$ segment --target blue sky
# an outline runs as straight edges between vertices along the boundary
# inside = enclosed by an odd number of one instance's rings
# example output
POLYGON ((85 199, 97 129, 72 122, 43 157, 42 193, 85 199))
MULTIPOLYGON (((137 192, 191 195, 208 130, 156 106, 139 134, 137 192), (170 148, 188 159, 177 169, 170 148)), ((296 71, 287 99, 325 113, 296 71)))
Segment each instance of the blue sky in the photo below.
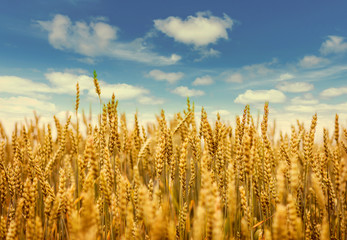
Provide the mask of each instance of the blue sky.
POLYGON ((291 123, 299 119, 308 123, 316 111, 321 126, 332 125, 335 113, 339 113, 342 124, 346 125, 347 111, 347 30, 347 1, 336 1, 332 4, 326 1, 137 1, 65 0, 61 1, 43 0, 22 1, 14 0, 10 1, 4 0, 0 12, 0 119, 7 128, 11 128, 14 122, 33 115, 34 110, 42 116, 43 121, 51 121, 53 115, 64 117, 66 111, 74 111, 75 85, 78 80, 82 90, 81 108, 89 109, 90 103, 95 113, 99 112, 98 100, 93 86, 92 77, 93 69, 97 71, 104 103, 109 100, 113 92, 120 101, 119 108, 130 117, 138 110, 142 122, 153 120, 163 107, 169 116, 184 109, 187 95, 195 103, 198 116, 203 105, 212 119, 218 111, 224 120, 234 122, 235 115, 241 115, 245 105, 250 103, 253 114, 261 113, 265 101, 270 101, 271 120, 275 119, 280 127, 288 130, 291 123))

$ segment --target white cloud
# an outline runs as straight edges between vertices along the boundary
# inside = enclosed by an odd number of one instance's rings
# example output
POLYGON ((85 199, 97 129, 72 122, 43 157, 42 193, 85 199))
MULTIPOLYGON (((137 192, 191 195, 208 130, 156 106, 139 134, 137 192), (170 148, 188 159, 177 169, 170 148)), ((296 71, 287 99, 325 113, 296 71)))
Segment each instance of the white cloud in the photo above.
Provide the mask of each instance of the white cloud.
POLYGON ((236 103, 248 104, 255 103, 263 103, 267 101, 271 102, 272 103, 281 103, 285 101, 286 97, 281 91, 273 89, 269 90, 248 90, 244 93, 239 95, 234 101, 236 103))
POLYGON ((205 94, 204 92, 200 90, 190 89, 188 87, 184 86, 180 86, 176 88, 172 91, 172 92, 179 95, 183 97, 187 97, 187 96, 191 97, 196 96, 201 96, 205 94))
POLYGON ((42 112, 48 112, 46 111, 54 112, 56 109, 56 105, 47 101, 46 100, 42 101, 38 99, 30 97, 18 96, 19 97, 0 98, 0 103, 1 109, 0 111, 1 115, 6 114, 4 115, 11 114, 19 114, 25 117, 25 115, 34 113, 33 112, 33 111, 42 112))
POLYGON ((52 21, 38 21, 38 22, 42 28, 49 32, 49 36, 48 36, 50 44, 55 48, 60 50, 73 49, 77 52, 87 56, 94 56, 99 54, 97 53, 101 50, 105 51, 109 46, 111 42, 117 38, 117 28, 103 22, 92 22, 88 25, 86 22, 76 21, 74 25, 68 17, 63 15, 57 14, 52 21))
POLYGON ((328 39, 324 42, 322 44, 320 50, 321 54, 325 55, 332 54, 332 53, 337 54, 347 52, 347 42, 344 41, 344 37, 338 36, 328 36, 328 39))
MULTIPOLYGON (((347 73, 347 64, 333 64, 326 66, 322 68, 300 69, 296 69, 294 65, 289 65, 285 68, 278 66, 278 68, 272 67, 270 69, 267 67, 271 63, 264 63, 259 65, 261 65, 268 69, 268 75, 263 75, 257 74, 254 72, 245 71, 245 66, 238 68, 227 70, 222 73, 218 76, 226 81, 228 76, 236 72, 242 74, 243 79, 243 83, 237 86, 235 85, 231 88, 234 90, 262 88, 272 87, 274 83, 279 84, 284 81, 285 78, 288 78, 286 82, 290 82, 294 80, 299 81, 310 83, 315 85, 314 82, 333 81, 338 81, 343 82, 347 73), (288 75, 284 73, 288 71, 288 75), (293 73, 289 71, 288 70, 294 71, 293 73)), ((251 65, 253 70, 257 67, 251 65)))
POLYGON ((242 74, 238 73, 236 73, 229 75, 226 79, 225 81, 228 82, 241 83, 243 82, 243 78, 242 74))
POLYGON ((164 100, 160 99, 155 99, 151 97, 147 96, 143 96, 138 99, 139 103, 143 104, 152 105, 160 105, 164 103, 164 100))
POLYGON ((94 57, 109 57, 139 62, 156 65, 169 65, 174 64, 182 58, 174 53, 168 57, 159 55, 151 51, 146 45, 143 38, 139 38, 129 42, 119 42, 117 34, 118 28, 101 21, 103 19, 95 19, 88 24, 86 22, 80 21, 72 22, 68 16, 58 14, 50 21, 36 21, 44 30, 48 32, 48 39, 50 44, 56 49, 68 51, 72 51, 87 57, 80 60, 92 64, 94 63, 94 57))
MULTIPOLYGON (((48 84, 35 82, 30 80, 13 76, 0 76, 0 86, 1 84, 0 92, 1 92, 19 95, 34 96, 37 98, 48 98, 49 94, 63 94, 76 95, 76 83, 79 82, 81 95, 87 90, 87 95, 97 97, 92 77, 84 74, 75 74, 71 72, 82 72, 85 70, 79 69, 68 69, 67 72, 50 72, 44 75, 50 84, 48 84)), ((99 83, 101 88, 101 97, 107 99, 111 97, 114 92, 117 99, 131 99, 144 96, 150 92, 148 89, 123 83, 114 84, 110 84, 99 79, 99 83)))
POLYGON ((213 78, 212 80, 211 76, 207 75, 205 76, 196 78, 192 84, 193 86, 204 85, 210 85, 214 83, 213 78))
MULTIPOLYGON (((114 93, 116 98, 120 100, 128 99, 132 99, 149 93, 149 90, 146 89, 141 87, 138 87, 131 85, 123 83, 117 84, 109 84, 105 82, 100 82, 101 88, 101 93, 103 97, 103 98, 107 99, 111 98, 112 94, 114 93)), ((89 95, 93 96, 97 96, 94 89, 92 90, 89 91, 89 95)))
POLYGON ((52 92, 52 90, 47 84, 38 82, 35 82, 28 79, 22 78, 15 76, 0 76, 0 92, 13 94, 20 95, 25 94, 23 95, 34 96, 34 94, 37 98, 37 93, 47 93, 52 92))
MULTIPOLYGON (((95 88, 92 77, 85 75, 78 75, 65 72, 53 72, 45 74, 46 77, 52 84, 56 93, 67 93, 73 95, 76 93, 76 84, 78 80, 81 92, 87 90, 89 96, 93 96, 96 97, 97 95, 95 91, 95 88)), ((149 90, 141 87, 138 87, 123 83, 114 84, 110 84, 101 80, 99 80, 101 91, 101 97, 107 99, 111 97, 114 92, 117 99, 131 99, 149 93, 149 90)))
POLYGON ((186 20, 182 20, 181 18, 172 16, 165 19, 160 19, 154 20, 154 25, 157 29, 166 34, 166 35, 175 39, 175 41, 181 42, 187 44, 192 44, 196 46, 205 46, 212 43, 216 43, 218 39, 222 38, 224 39, 228 39, 228 35, 227 30, 232 28, 233 22, 225 13, 223 18, 216 17, 207 12, 199 12, 194 16, 188 16, 186 20))
POLYGON ((291 79, 295 78, 294 77, 292 74, 286 73, 285 74, 281 74, 279 78, 279 81, 283 81, 291 79))
POLYGON ((325 97, 332 97, 341 96, 339 95, 347 94, 347 87, 342 87, 338 88, 331 88, 325 89, 325 90, 321 92, 320 96, 325 97))
POLYGON ((147 76, 152 78, 158 81, 166 81, 172 84, 180 80, 185 75, 181 72, 173 72, 167 73, 156 69, 151 71, 147 74, 147 76))
POLYGON ((285 110, 294 112, 311 113, 316 113, 314 112, 323 113, 330 113, 335 111, 340 113, 343 112, 345 113, 347 108, 347 103, 343 103, 339 104, 326 104, 306 105, 292 105, 285 107, 285 110))
POLYGON ((319 57, 312 55, 308 55, 310 56, 306 56, 299 61, 299 66, 303 67, 304 68, 308 68, 319 67, 324 65, 330 62, 326 59, 325 58, 319 57))
POLYGON ((71 95, 75 95, 76 93, 76 83, 79 82, 81 92, 85 90, 91 91, 91 89, 94 89, 93 78, 87 75, 79 75, 67 72, 50 72, 45 74, 46 79, 50 82, 52 86, 51 89, 52 92, 57 93, 63 94, 66 93, 71 95))
POLYGON ((312 105, 289 105, 291 106, 286 106, 285 109, 287 111, 294 112, 311 113, 315 113, 316 109, 316 107, 312 105))
POLYGON ((275 87, 278 89, 285 92, 292 92, 296 93, 301 92, 306 92, 311 90, 314 88, 313 84, 308 83, 304 82, 283 82, 279 84, 275 87))
POLYGON ((314 98, 312 94, 311 93, 307 93, 302 96, 296 97, 295 96, 292 100, 291 98, 291 103, 294 105, 309 105, 318 104, 318 100, 314 98))

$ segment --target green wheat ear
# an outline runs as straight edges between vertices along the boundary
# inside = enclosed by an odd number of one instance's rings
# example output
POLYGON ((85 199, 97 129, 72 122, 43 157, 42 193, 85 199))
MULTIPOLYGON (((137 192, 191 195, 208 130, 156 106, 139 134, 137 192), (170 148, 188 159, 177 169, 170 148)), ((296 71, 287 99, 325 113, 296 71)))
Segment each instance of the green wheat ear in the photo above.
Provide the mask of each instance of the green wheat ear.
POLYGON ((97 79, 97 74, 95 69, 93 73, 95 79, 96 77, 97 79))

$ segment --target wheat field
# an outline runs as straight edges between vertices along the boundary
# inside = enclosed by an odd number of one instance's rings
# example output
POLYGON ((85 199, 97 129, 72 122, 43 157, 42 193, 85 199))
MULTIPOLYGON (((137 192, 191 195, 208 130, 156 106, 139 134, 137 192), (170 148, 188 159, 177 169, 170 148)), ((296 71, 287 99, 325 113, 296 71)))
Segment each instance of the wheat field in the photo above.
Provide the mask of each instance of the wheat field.
POLYGON ((245 107, 244 112, 230 125, 223 122, 219 115, 214 123, 209 122, 206 112, 202 107, 200 125, 196 123, 194 106, 187 98, 187 108, 170 119, 166 118, 164 110, 156 118, 157 122, 140 127, 138 116, 134 114, 134 126, 128 126, 125 114, 118 114, 118 102, 114 94, 108 103, 103 103, 100 97, 101 90, 94 72, 95 89, 100 101, 100 115, 96 125, 92 125, 91 119, 84 115, 82 119, 78 119, 79 105, 79 84, 76 85, 76 121, 72 123, 70 115, 63 123, 54 116, 54 125, 40 125, 38 116, 32 123, 20 127, 16 126, 11 136, 7 136, 1 126, 0 138, 0 239, 171 239, 263 239, 267 240, 298 239, 346 239, 347 211, 346 191, 347 171, 346 161, 347 151, 347 130, 339 124, 339 116, 335 115, 335 131, 331 133, 326 129, 316 129, 318 116, 314 115, 308 129, 301 122, 293 123, 291 134, 280 134, 277 141, 274 137, 275 131, 268 128, 269 106, 265 103, 262 118, 255 118, 251 115, 249 106, 245 107), (323 140, 315 142, 316 131, 323 131, 323 140))

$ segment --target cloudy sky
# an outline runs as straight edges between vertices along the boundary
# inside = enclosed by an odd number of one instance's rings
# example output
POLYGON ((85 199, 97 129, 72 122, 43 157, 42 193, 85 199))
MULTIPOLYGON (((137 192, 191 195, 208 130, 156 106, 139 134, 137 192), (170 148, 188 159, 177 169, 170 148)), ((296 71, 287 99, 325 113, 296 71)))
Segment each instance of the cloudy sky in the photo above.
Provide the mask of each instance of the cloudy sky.
POLYGON ((12 1, 4 0, 0 9, 0 119, 8 129, 17 121, 25 117, 32 118, 34 109, 46 121, 52 120, 53 115, 64 117, 66 111, 74 111, 75 87, 77 80, 81 88, 81 108, 88 110, 90 105, 97 114, 99 107, 92 80, 93 70, 97 71, 101 87, 103 101, 107 102, 114 92, 119 101, 119 109, 130 117, 138 110, 141 121, 151 120, 163 108, 169 116, 184 109, 187 96, 195 103, 197 113, 203 105, 212 119, 218 111, 226 121, 234 122, 235 116, 241 114, 245 105, 250 103, 252 114, 261 113, 265 101, 269 101, 271 120, 275 119, 280 127, 287 128, 297 119, 307 122, 307 126, 313 114, 317 112, 321 126, 333 124, 335 113, 340 113, 340 122, 346 126, 347 112, 347 7, 347 1, 336 1, 333 5, 326 1, 241 1, 227 0, 171 1, 153 0, 149 1, 73 0, 54 1, 50 0, 12 1))

